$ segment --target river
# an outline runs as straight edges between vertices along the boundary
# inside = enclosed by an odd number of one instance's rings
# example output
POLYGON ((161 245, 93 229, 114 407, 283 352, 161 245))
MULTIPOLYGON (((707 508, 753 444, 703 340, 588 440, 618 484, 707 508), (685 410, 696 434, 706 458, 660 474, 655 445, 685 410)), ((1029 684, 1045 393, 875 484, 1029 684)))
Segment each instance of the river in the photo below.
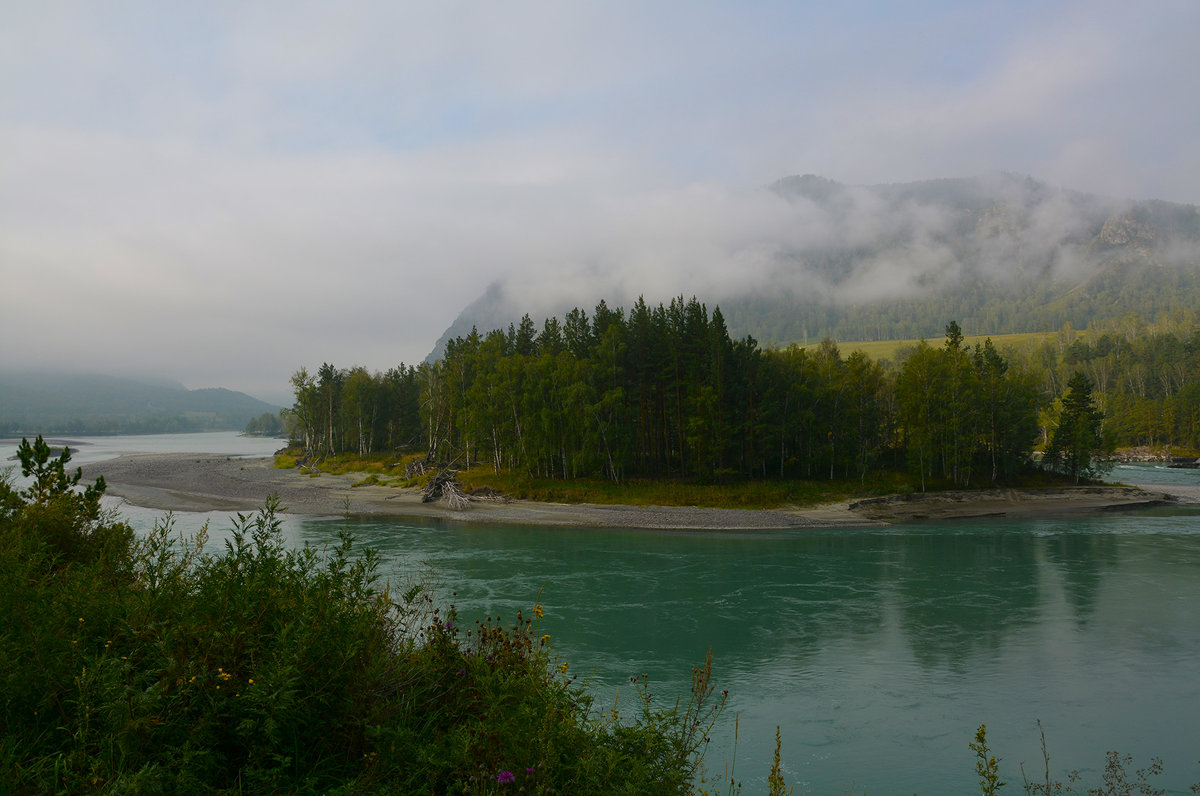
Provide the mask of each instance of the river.
MULTIPOLYGON (((416 573, 433 572, 445 600, 455 602, 465 624, 485 615, 513 618, 540 598, 556 651, 586 682, 603 710, 618 696, 628 712, 634 709, 629 677, 648 673, 654 700, 665 703, 688 691, 690 668, 712 648, 716 686, 730 691, 727 711, 712 737, 707 770, 718 778, 729 761, 747 796, 764 792, 777 724, 782 729, 783 774, 797 794, 966 793, 979 789, 968 744, 982 722, 1011 792, 1020 792, 1021 764, 1033 779, 1043 770, 1037 720, 1043 723, 1055 778, 1079 768, 1088 787, 1098 785, 1107 749, 1132 754, 1139 768, 1157 754, 1166 768, 1155 784, 1183 794, 1200 774, 1200 506, 1009 521, 998 519, 916 524, 886 529, 709 533, 549 528, 427 523, 404 519, 351 522, 356 538, 384 553, 388 577, 403 581, 416 573)), ((284 531, 295 544, 325 545, 345 523, 340 519, 289 518, 284 531)), ((1123 466, 1112 477, 1126 482, 1199 484, 1200 472, 1123 466)), ((218 545, 229 518, 218 515, 176 515, 177 526, 187 531, 210 519, 218 545)), ((240 441, 220 454, 267 455, 275 443, 263 440, 258 451, 240 441)), ((148 528, 159 513, 124 506, 129 521, 148 528)))

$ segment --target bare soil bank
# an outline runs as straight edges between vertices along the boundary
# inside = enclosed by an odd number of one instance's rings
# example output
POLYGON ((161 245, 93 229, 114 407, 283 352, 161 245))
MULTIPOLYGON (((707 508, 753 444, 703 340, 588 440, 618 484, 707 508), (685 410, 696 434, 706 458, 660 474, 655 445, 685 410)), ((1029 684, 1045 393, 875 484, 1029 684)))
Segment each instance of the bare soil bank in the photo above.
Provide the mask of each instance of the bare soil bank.
POLYGON ((1127 487, 1086 487, 1045 490, 998 490, 934 493, 863 500, 821 506, 755 510, 565 504, 527 501, 473 503, 458 512, 441 503, 422 503, 420 491, 380 486, 351 487, 360 476, 323 474, 313 478, 294 470, 275 470, 270 459, 247 459, 199 454, 132 454, 86 466, 83 475, 90 481, 103 474, 110 493, 143 507, 184 511, 250 511, 261 508, 266 498, 274 492, 289 513, 316 516, 408 516, 460 521, 571 526, 727 530, 750 529, 860 527, 923 519, 1067 513, 1153 505, 1174 501, 1177 496, 1127 487))

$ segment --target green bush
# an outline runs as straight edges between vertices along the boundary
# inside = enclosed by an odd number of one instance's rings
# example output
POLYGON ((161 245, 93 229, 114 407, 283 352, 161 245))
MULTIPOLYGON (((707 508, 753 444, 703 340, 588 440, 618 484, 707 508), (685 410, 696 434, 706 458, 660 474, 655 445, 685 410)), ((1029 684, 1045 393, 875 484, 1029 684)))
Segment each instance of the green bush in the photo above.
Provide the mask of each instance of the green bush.
POLYGON ((554 657, 549 637, 539 633, 540 605, 506 626, 496 617, 463 629, 453 608, 442 612, 418 585, 395 595, 378 583, 376 551, 358 548, 345 531, 328 552, 285 547, 274 498, 256 515, 238 515, 222 554, 205 553, 205 535, 176 539, 168 519, 143 538, 98 506, 102 485, 80 495, 62 475, 68 457, 36 460, 35 446, 23 445, 38 486, 18 492, 8 479, 0 480, 0 711, 0 793, 508 793, 689 793, 707 735, 724 703, 711 687, 711 662, 696 668, 690 703, 655 709, 643 689, 635 719, 593 713, 590 698, 554 657))

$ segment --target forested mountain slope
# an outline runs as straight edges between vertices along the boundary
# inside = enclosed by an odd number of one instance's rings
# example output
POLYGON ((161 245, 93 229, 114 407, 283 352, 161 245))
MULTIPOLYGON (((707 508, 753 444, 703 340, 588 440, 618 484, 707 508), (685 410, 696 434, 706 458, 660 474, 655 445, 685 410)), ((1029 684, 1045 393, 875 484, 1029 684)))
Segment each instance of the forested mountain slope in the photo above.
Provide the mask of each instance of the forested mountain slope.
POLYGON ((24 372, 0 372, 0 434, 73 433, 146 433, 242 429, 250 419, 267 412, 275 414, 280 408, 239 392, 218 388, 188 390, 180 384, 148 383, 134 379, 92 374, 55 374, 24 372))
MULTIPOLYGON (((1068 322, 1082 328, 1092 320, 1135 312, 1152 319, 1160 312, 1200 306, 1200 208, 1154 200, 1137 201, 1096 196, 1057 188, 1017 175, 995 174, 982 177, 854 187, 811 175, 784 178, 768 188, 770 196, 785 207, 767 238, 742 244, 742 254, 727 261, 695 263, 696 274, 725 269, 722 289, 699 291, 695 284, 678 284, 676 294, 698 294, 709 305, 719 304, 734 337, 750 334, 766 345, 822 340, 863 340, 938 337, 948 319, 959 319, 966 334, 1054 330, 1068 322)), ((597 274, 593 293, 542 306, 538 296, 505 281, 493 284, 460 314, 439 340, 429 358, 441 357, 448 339, 517 322, 523 314, 561 317, 574 306, 589 307, 601 299, 626 307, 647 290, 636 284, 613 284, 597 274)), ((648 294, 653 303, 673 297, 648 294)))

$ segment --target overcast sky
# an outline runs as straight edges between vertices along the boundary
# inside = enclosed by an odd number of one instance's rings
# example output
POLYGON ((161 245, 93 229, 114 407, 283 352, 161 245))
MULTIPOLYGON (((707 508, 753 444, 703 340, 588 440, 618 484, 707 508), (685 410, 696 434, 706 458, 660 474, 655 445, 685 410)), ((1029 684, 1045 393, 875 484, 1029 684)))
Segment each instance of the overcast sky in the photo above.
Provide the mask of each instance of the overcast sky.
POLYGON ((783 176, 810 172, 855 185, 1014 171, 1057 185, 1110 195, 1200 203, 1200 116, 1195 85, 1200 45, 1200 2, 1174 2, 645 2, 195 2, 0 2, 0 332, 6 341, 0 365, 155 373, 193 387, 224 386, 283 403, 292 371, 326 362, 379 369, 420 361, 457 313, 495 279, 518 273, 534 284, 615 264, 668 294, 696 292, 726 272, 722 258, 776 222, 759 189, 783 176), (693 284, 677 284, 679 262, 698 270, 693 284))

